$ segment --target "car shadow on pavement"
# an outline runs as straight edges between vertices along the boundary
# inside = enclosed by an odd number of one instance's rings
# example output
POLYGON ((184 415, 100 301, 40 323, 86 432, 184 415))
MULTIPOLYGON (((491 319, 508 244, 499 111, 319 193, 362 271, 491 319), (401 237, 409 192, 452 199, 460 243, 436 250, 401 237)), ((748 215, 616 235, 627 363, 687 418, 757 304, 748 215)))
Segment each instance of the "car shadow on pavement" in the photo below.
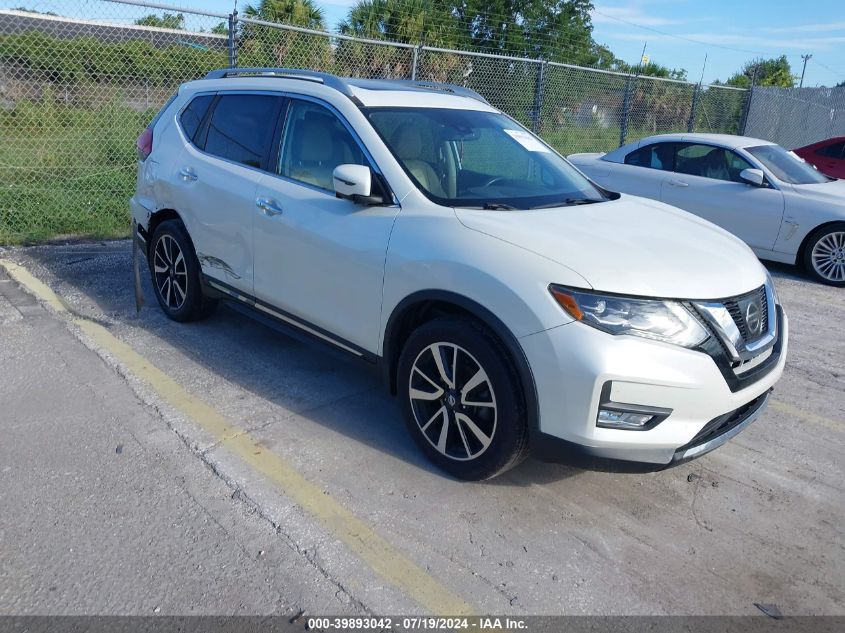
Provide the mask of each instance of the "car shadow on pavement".
MULTIPOLYGON (((245 402, 232 406, 237 423, 249 430, 276 424, 297 415, 443 478, 452 478, 432 465, 422 454, 406 430, 396 400, 386 391, 373 366, 290 330, 280 328, 250 310, 223 302, 210 318, 185 325, 168 320, 157 305, 145 266, 142 270, 142 285, 146 306, 136 313, 132 281, 130 241, 31 247, 22 252, 34 262, 32 272, 52 285, 80 315, 99 321, 153 363, 175 376, 186 389, 201 396, 208 391, 208 380, 189 367, 193 362, 224 381, 232 392, 230 400, 243 399, 242 389, 270 403, 270 407, 245 402), (268 410, 278 412, 280 417, 268 419, 268 410)), ((493 480, 499 485, 520 486, 543 481, 558 481, 582 472, 581 468, 528 460, 516 469, 522 473, 517 477, 504 476, 493 480)), ((217 394, 218 403, 225 394, 217 394)))

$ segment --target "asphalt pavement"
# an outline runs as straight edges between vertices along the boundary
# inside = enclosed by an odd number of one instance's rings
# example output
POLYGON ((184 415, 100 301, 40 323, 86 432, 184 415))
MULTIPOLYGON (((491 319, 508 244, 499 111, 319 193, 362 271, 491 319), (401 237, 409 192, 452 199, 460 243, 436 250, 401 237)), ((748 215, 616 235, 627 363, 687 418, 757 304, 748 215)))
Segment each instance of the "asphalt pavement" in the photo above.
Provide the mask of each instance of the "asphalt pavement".
POLYGON ((158 309, 145 275, 146 308, 135 314, 128 241, 6 249, 0 256, 19 265, 54 290, 65 306, 58 312, 37 302, 10 279, 0 279, 0 578, 0 613, 431 613, 441 604, 494 614, 759 614, 756 604, 775 604, 783 614, 845 614, 845 577, 843 451, 845 444, 845 293, 811 282, 784 265, 773 268, 776 285, 791 320, 792 336, 788 366, 765 414, 729 444, 698 460, 657 473, 602 472, 531 460, 491 482, 464 484, 437 471, 419 454, 403 426, 398 407, 373 374, 323 346, 287 336, 224 305, 207 321, 185 325, 168 321, 158 309))

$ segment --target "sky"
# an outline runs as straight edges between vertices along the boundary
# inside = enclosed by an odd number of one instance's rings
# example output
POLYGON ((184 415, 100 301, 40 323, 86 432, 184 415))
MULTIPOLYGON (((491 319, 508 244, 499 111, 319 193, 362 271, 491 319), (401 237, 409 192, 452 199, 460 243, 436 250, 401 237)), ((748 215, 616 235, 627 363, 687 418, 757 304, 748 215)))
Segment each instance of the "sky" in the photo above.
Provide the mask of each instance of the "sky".
MULTIPOLYGON (((746 62, 756 57, 772 57, 786 54, 792 66, 793 74, 800 75, 803 62, 801 55, 812 55, 806 66, 805 86, 831 86, 845 80, 845 0, 666 0, 592 0, 595 7, 592 17, 595 41, 609 47, 615 55, 634 65, 639 59, 644 46, 651 61, 687 70, 689 80, 709 83, 717 79, 725 80, 746 62)), ((24 7, 91 19, 111 18, 116 20, 146 14, 148 10, 96 0, 0 0, 0 7, 24 7)), ((158 3, 206 10, 229 14, 235 0, 152 0, 158 3)), ((323 9, 327 23, 333 29, 356 0, 314 0, 323 9)), ((248 3, 240 0, 238 5, 243 6, 248 3)))

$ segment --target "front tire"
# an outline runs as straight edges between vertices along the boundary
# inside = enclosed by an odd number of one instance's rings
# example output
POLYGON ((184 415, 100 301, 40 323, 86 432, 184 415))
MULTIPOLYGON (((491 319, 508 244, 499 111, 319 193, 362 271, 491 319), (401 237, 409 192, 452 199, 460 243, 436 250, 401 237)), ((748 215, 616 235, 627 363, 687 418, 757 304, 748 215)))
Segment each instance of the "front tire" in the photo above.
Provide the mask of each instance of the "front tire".
POLYGON ((402 410, 408 429, 417 444, 432 462, 455 477, 467 480, 489 479, 517 465, 528 454, 528 432, 522 388, 513 366, 499 341, 482 326, 465 318, 442 318, 425 323, 412 333, 404 347, 398 363, 397 383, 402 410))
POLYGON ((803 261, 805 269, 817 280, 823 283, 837 287, 845 287, 845 222, 837 222, 817 229, 809 238, 804 250, 803 261))
POLYGON ((210 315, 216 306, 217 301, 204 296, 200 280, 200 267, 190 239, 183 224, 177 220, 166 220, 157 226, 154 232, 148 259, 155 295, 162 310, 170 319, 180 322, 199 320, 210 315))

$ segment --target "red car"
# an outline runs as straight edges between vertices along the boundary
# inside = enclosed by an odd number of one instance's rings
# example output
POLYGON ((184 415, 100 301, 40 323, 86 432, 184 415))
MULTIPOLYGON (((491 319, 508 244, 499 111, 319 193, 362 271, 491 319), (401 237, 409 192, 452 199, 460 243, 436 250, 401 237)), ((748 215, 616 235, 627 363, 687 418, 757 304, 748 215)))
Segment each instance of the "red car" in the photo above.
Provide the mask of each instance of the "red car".
POLYGON ((827 175, 836 178, 845 179, 845 136, 825 140, 794 150, 795 153, 808 162, 814 165, 818 170, 827 175))

